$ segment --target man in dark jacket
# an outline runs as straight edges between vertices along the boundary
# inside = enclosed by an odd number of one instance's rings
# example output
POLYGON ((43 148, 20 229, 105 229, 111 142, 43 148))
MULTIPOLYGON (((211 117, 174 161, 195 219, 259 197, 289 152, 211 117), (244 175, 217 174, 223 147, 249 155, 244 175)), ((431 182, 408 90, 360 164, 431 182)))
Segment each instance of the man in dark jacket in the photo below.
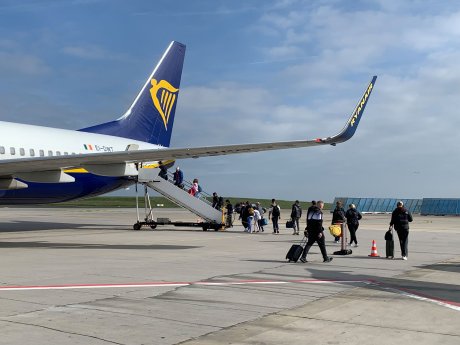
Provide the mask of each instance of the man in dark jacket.
POLYGON ((279 233, 279 227, 278 222, 280 218, 280 208, 277 204, 275 199, 272 199, 271 208, 270 206, 269 212, 269 216, 268 218, 272 220, 273 226, 273 233, 275 234, 279 233))
POLYGON ((407 260, 408 252, 408 244, 409 226, 409 222, 412 222, 413 219, 411 214, 403 205, 403 201, 398 201, 396 209, 392 213, 390 224, 390 228, 392 225, 397 232, 400 244, 402 257, 403 260, 407 260))
POLYGON ((358 229, 359 225, 359 221, 362 217, 362 216, 354 204, 350 204, 348 209, 345 214, 345 216, 347 220, 347 226, 349 230, 351 239, 350 240, 350 247, 353 243, 355 243, 355 247, 358 247, 358 244, 356 236, 356 232, 358 229))
POLYGON ((293 203, 291 213, 291 217, 293 224, 293 228, 294 230, 293 235, 299 235, 300 225, 299 226, 299 221, 301 217, 302 213, 302 210, 300 205, 299 200, 296 200, 294 204, 293 203))
POLYGON ((323 216, 322 209, 324 205, 324 201, 318 201, 316 206, 309 207, 309 212, 307 215, 307 222, 308 240, 300 259, 303 263, 307 262, 307 255, 314 242, 317 242, 323 257, 323 262, 328 262, 332 261, 333 257, 328 257, 325 244, 323 229, 323 216))

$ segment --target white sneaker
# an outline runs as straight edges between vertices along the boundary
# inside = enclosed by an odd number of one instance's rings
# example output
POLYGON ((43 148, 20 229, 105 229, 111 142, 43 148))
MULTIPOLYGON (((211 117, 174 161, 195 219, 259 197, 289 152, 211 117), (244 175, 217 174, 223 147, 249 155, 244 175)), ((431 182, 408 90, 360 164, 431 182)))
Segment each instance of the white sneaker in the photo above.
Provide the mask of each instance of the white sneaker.
POLYGON ((354 247, 358 247, 358 246, 357 242, 354 246, 354 247))
POLYGON ((403 255, 402 260, 408 260, 406 256, 404 256, 403 255))

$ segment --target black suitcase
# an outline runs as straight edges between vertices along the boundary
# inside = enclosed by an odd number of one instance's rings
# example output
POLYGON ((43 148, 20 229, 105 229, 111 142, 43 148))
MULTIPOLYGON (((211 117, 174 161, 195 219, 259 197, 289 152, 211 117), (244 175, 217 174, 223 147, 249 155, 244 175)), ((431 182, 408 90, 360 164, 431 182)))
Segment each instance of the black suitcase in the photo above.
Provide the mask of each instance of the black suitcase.
POLYGON ((389 258, 394 258, 394 241, 392 240, 387 240, 386 243, 386 257, 389 258))
POLYGON ((385 237, 386 243, 386 258, 394 258, 394 247, 393 232, 391 228, 386 232, 384 239, 385 237))
POLYGON ((307 240, 307 238, 305 237, 301 240, 300 244, 296 244, 292 245, 288 252, 286 256, 286 259, 290 261, 288 262, 294 261, 292 262, 297 262, 301 256, 302 253, 307 240))
POLYGON ((303 251, 303 246, 297 244, 293 244, 295 245, 292 245, 288 252, 286 256, 286 259, 290 261, 288 262, 294 261, 292 262, 297 262, 299 259, 303 251))

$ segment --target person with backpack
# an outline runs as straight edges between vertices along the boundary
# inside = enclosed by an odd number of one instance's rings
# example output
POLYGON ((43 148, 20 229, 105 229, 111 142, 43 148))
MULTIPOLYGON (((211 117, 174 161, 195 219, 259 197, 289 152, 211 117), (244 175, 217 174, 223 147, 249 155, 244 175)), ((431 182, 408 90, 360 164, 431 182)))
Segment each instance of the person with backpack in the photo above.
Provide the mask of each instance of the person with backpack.
POLYGON ((356 230, 357 232, 359 226, 359 222, 362 218, 362 216, 354 204, 350 204, 348 209, 345 214, 345 216, 347 220, 347 226, 350 233, 350 241, 349 245, 351 246, 353 242, 355 243, 354 247, 358 247, 358 244, 356 236, 356 230))
MULTIPOLYGON (((339 225, 341 226, 345 221, 346 223, 345 210, 343 209, 343 205, 341 201, 336 201, 336 206, 333 212, 331 225, 339 225)), ((340 236, 335 236, 334 241, 335 239, 335 243, 339 243, 340 239, 340 236)))
POLYGON ((281 217, 280 216, 280 208, 277 204, 275 199, 272 199, 271 208, 270 206, 269 212, 269 216, 268 218, 272 220, 273 226, 273 233, 275 234, 279 233, 279 227, 278 222, 281 217))
POLYGON ((413 220, 411 213, 405 208, 402 201, 398 201, 396 209, 392 213, 392 215, 390 223, 390 227, 393 226, 398 235, 399 240, 401 249, 402 259, 407 261, 408 253, 408 244, 409 226, 409 222, 412 222, 413 220))

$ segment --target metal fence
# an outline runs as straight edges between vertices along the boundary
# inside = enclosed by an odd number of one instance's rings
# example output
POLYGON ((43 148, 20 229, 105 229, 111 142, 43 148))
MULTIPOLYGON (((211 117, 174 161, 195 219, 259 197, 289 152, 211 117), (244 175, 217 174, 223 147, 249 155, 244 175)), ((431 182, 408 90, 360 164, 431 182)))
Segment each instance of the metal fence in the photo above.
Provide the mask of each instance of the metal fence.
POLYGON ((424 198, 421 209, 421 215, 460 215, 460 199, 448 199, 424 198))
POLYGON ((331 208, 331 213, 337 201, 342 201, 344 209, 348 209, 348 204, 354 204, 360 212, 379 213, 391 213, 396 207, 397 202, 400 200, 403 202, 405 207, 412 213, 420 213, 422 206, 422 199, 404 199, 382 198, 364 198, 342 197, 336 197, 333 204, 331 208))

